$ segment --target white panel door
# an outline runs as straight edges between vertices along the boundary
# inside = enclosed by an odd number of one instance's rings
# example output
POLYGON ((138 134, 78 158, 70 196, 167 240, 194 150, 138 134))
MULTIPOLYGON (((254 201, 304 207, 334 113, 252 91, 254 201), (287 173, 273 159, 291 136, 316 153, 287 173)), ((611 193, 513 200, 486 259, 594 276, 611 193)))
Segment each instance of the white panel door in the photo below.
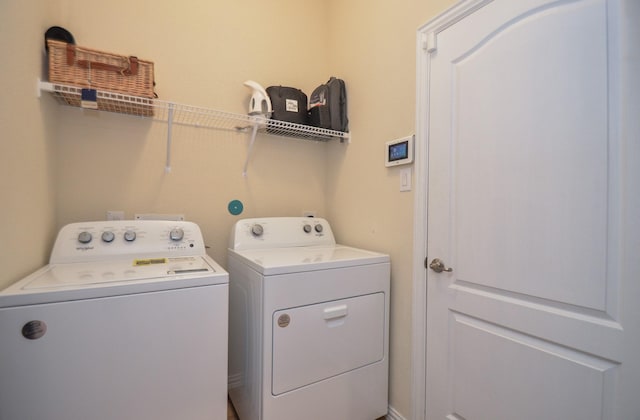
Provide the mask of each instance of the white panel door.
POLYGON ((638 158, 625 153, 639 141, 622 130, 624 87, 620 84, 625 65, 622 15, 633 7, 622 1, 590 0, 499 0, 473 3, 476 10, 428 35, 426 45, 429 52, 427 263, 438 257, 450 271, 427 270, 427 299, 426 414, 429 419, 503 420, 578 419, 640 419, 640 407, 633 393, 640 397, 638 319, 639 281, 637 263, 627 259, 630 245, 638 256, 638 214, 631 216, 633 198, 638 196, 638 179, 628 178, 628 168, 638 168, 638 158))

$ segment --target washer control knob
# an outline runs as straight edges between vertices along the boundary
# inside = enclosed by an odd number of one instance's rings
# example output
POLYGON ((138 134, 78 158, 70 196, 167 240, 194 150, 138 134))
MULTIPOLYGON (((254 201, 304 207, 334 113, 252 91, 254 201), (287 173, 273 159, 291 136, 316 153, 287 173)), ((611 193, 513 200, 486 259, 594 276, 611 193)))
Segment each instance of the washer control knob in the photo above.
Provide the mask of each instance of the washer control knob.
POLYGON ((127 230, 124 234, 124 238, 127 242, 131 242, 135 240, 136 238, 136 232, 132 230, 127 230))
POLYGON ((179 228, 174 228, 170 230, 169 236, 172 241, 181 241, 184 237, 184 233, 183 229, 179 228))
POLYGON ((254 236, 259 237, 264 233, 264 229, 262 226, 262 225, 255 223, 251 228, 251 232, 254 236))
POLYGON ((90 232, 84 231, 78 235, 78 241, 83 244, 86 244, 92 241, 92 236, 90 232))
POLYGON ((305 224, 303 227, 304 232, 309 233, 312 231, 312 226, 308 224, 305 224))
POLYGON ((115 234, 111 231, 106 231, 102 233, 101 238, 103 242, 107 242, 108 243, 112 242, 115 238, 115 234))
POLYGON ((314 228, 316 232, 321 233, 323 230, 323 226, 320 224, 316 224, 314 228))

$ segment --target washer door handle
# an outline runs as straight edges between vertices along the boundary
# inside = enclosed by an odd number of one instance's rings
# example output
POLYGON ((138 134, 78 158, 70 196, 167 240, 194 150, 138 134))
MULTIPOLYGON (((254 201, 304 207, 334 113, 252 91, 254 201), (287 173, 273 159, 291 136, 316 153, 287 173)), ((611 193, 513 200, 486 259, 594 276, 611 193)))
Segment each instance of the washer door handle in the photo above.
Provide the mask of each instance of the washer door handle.
POLYGON ((348 313, 348 306, 345 304, 341 305, 327 308, 324 309, 324 319, 326 320, 337 319, 335 318, 345 317, 348 313))

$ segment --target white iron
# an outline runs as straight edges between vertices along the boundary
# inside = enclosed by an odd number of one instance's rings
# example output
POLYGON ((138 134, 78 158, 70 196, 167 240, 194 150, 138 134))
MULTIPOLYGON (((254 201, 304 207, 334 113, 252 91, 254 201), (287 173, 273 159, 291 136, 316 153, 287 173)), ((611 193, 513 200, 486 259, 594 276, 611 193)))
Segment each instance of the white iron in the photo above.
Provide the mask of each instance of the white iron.
POLYGON ((265 90, 261 85, 254 81, 250 80, 244 82, 244 85, 252 89, 252 95, 249 104, 249 108, 248 115, 261 115, 267 118, 271 115, 272 111, 272 105, 268 95, 265 90))

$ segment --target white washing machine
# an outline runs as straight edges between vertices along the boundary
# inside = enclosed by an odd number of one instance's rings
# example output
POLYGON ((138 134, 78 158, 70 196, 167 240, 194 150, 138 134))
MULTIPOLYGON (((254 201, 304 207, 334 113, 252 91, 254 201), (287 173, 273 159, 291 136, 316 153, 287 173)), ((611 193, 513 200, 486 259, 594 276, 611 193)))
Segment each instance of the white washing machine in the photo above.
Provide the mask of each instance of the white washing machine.
POLYGON ((145 221, 104 221, 70 224, 60 230, 48 265, 0 292, 0 420, 143 420, 209 420, 226 418, 228 302, 228 274, 206 254, 201 231, 197 225, 189 222, 145 221))
POLYGON ((390 270, 390 260, 388 255, 337 245, 328 222, 320 218, 278 218, 247 219, 236 222, 231 234, 228 261, 230 281, 229 394, 241 420, 373 420, 388 413, 388 345, 390 270))

